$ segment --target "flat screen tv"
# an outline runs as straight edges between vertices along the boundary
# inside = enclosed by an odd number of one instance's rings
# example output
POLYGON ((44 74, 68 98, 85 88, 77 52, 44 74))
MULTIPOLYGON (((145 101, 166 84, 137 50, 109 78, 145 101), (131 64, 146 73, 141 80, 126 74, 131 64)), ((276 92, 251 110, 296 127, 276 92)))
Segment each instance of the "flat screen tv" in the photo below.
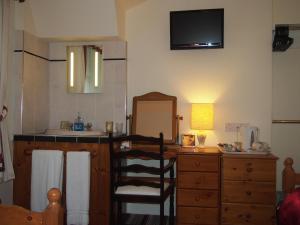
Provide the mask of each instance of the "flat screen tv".
POLYGON ((171 50, 189 49, 210 48, 224 48, 224 9, 206 9, 204 10, 175 11, 170 11, 170 46, 171 50))

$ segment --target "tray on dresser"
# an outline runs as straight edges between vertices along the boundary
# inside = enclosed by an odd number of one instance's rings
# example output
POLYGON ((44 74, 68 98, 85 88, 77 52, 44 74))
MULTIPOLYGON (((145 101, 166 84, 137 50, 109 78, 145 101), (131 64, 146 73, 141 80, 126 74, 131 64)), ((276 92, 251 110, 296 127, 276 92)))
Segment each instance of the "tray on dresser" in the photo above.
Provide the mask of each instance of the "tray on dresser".
POLYGON ((219 147, 220 151, 224 154, 230 154, 245 155, 266 155, 270 154, 270 150, 264 151, 249 150, 239 151, 241 152, 233 151, 228 151, 224 150, 224 148, 219 147))

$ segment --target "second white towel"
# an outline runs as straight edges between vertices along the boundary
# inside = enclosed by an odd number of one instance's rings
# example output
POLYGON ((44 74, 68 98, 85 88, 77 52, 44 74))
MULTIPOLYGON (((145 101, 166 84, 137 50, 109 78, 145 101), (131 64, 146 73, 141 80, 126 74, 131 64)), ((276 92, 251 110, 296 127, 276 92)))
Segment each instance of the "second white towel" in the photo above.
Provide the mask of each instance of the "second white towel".
POLYGON ((69 225, 73 224, 78 225, 89 225, 89 209, 90 187, 90 152, 67 152, 66 173, 66 192, 67 214, 67 224, 69 225))

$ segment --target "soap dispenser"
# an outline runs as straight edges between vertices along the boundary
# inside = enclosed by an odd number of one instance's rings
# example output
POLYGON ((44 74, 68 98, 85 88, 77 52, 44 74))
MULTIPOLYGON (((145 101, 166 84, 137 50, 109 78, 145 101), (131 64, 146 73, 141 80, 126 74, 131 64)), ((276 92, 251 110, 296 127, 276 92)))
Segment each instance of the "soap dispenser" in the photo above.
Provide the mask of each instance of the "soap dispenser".
POLYGON ((74 131, 83 131, 84 129, 84 123, 82 117, 81 118, 79 111, 76 120, 75 118, 74 125, 74 131))

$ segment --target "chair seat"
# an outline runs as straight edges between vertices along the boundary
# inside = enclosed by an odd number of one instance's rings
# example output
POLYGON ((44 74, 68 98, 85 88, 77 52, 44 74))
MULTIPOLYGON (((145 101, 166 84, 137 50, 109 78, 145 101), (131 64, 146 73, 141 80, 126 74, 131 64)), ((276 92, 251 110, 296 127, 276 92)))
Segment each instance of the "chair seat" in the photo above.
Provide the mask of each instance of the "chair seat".
MULTIPOLYGON (((119 195, 139 195, 156 196, 160 196, 160 189, 147 186, 138 186, 130 185, 127 185, 123 186, 119 186, 116 191, 115 193, 119 195)), ((164 183, 164 192, 169 187, 169 183, 164 183)))

